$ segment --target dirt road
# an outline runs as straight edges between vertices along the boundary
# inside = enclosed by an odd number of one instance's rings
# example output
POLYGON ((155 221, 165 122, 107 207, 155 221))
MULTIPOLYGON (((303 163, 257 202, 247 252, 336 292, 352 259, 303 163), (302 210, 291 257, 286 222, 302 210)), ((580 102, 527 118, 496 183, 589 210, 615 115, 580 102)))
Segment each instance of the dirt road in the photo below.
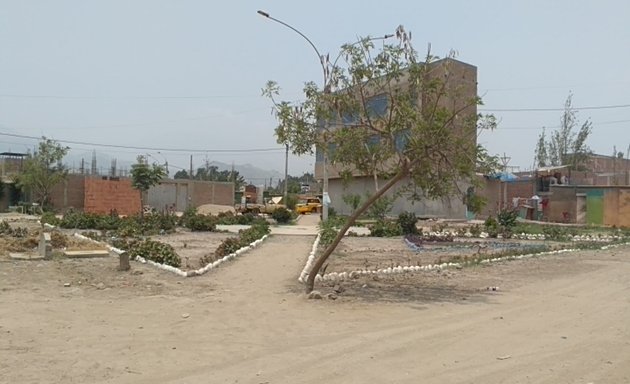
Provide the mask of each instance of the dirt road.
POLYGON ((296 280, 314 237, 275 235, 251 253, 202 277, 183 279, 134 263, 133 270, 144 273, 119 275, 112 259, 42 262, 0 262, 0 383, 553 383, 630 383, 630 252, 628 248, 597 252, 584 252, 461 270, 447 280, 450 285, 456 278, 458 286, 423 285, 421 277, 401 290, 390 290, 387 296, 362 295, 361 286, 349 289, 336 300, 306 301, 296 280), (501 286, 498 292, 482 289, 489 283, 501 286))

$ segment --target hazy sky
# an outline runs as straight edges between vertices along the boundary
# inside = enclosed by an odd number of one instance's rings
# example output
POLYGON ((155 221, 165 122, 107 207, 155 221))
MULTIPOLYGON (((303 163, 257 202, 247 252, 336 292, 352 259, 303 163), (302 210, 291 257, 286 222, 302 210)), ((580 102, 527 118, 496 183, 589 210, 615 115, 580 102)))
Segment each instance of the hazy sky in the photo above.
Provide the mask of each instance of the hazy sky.
MULTIPOLYGON (((187 167, 191 153, 197 166, 206 158, 229 163, 249 163, 268 169, 284 170, 284 152, 274 139, 270 102, 259 95, 267 80, 278 80, 286 100, 300 99, 304 81, 322 82, 321 67, 311 47, 296 33, 255 13, 260 8, 301 30, 324 52, 337 53, 340 45, 361 36, 390 34, 400 23, 413 33, 414 45, 420 52, 431 42, 433 53, 443 57, 451 48, 459 52, 458 59, 478 66, 479 92, 485 103, 484 110, 493 111, 500 121, 499 130, 479 137, 492 153, 509 155, 511 166, 532 167, 535 142, 543 126, 557 127, 566 96, 573 90, 575 107, 621 107, 580 110, 579 119, 591 118, 594 129, 588 143, 596 153, 611 154, 614 146, 625 153, 630 143, 630 2, 621 0, 440 1, 304 1, 112 0, 0 0, 0 151, 26 152, 37 141, 9 135, 40 136, 80 142, 161 149, 145 150, 106 147, 87 144, 70 144, 74 161, 97 152, 102 165, 117 157, 119 164, 129 164, 139 153, 149 153, 157 162, 167 158, 171 166, 187 167), (505 110, 560 109, 556 111, 500 111, 505 110)), ((293 175, 312 169, 313 159, 291 157, 289 170, 293 175)))

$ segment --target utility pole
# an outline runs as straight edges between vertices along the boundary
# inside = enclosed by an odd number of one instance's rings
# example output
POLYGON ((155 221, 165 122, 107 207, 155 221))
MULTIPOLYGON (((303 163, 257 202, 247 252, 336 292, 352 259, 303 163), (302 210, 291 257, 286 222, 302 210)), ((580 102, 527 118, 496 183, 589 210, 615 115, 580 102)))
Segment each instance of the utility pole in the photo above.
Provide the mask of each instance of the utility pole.
POLYGON ((285 206, 287 204, 288 196, 288 161, 289 145, 285 143, 285 176, 284 191, 283 198, 285 206))
POLYGON ((193 155, 190 155, 190 168, 189 179, 193 180, 193 155))
MULTIPOLYGON (((500 158, 503 166, 503 174, 504 172, 506 179, 507 177, 507 167, 511 158, 512 157, 507 157, 505 153, 504 153, 503 157, 500 158)), ((505 182, 501 181, 501 184, 504 184, 503 191, 503 202, 502 207, 503 209, 507 208, 507 182, 505 182)))

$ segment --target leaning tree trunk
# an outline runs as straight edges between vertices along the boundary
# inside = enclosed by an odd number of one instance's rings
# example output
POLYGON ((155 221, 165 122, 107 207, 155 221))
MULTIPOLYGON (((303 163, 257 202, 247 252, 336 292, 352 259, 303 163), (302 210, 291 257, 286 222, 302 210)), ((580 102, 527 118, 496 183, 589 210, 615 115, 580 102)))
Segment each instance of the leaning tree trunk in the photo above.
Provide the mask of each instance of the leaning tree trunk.
POLYGON ((408 174, 408 166, 403 166, 395 176, 386 183, 383 187, 379 189, 350 216, 333 241, 326 249, 322 255, 318 257, 315 263, 309 272, 308 278, 306 284, 306 293, 310 293, 314 288, 315 277, 319 272, 323 265, 338 245, 350 227, 355 224, 356 220, 379 198, 399 181, 408 174))

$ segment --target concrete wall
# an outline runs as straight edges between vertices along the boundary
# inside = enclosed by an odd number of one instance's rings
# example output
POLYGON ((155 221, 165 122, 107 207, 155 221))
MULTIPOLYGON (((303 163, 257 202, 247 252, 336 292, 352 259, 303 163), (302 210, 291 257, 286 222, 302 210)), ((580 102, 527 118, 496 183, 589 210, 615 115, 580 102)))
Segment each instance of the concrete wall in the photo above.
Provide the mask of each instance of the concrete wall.
POLYGON ((80 210, 84 210, 85 182, 84 184, 85 176, 81 175, 69 174, 65 180, 53 187, 51 194, 51 203, 54 209, 60 212, 63 212, 70 208, 80 210))
MULTIPOLYGON (((409 193, 403 193, 395 202, 392 210, 389 215, 396 216, 402 212, 413 212, 419 217, 423 217, 427 218, 431 217, 454 219, 465 219, 466 213, 466 209, 460 196, 435 200, 423 199, 419 201, 413 201, 409 199, 409 193)), ((365 200, 366 192, 373 193, 375 189, 373 178, 367 177, 356 177, 345 187, 340 179, 334 179, 329 181, 329 192, 331 199, 331 206, 337 212, 341 214, 351 214, 351 208, 343 200, 343 195, 358 194, 365 200)), ((385 196, 393 197, 398 189, 406 184, 402 182, 393 188, 385 196)), ((380 180, 378 185, 382 186, 386 181, 380 180)), ((462 187, 464 191, 467 189, 462 187)))
POLYGON ((534 190, 535 182, 533 178, 528 178, 507 182, 502 182, 496 179, 484 177, 481 181, 481 186, 477 188, 477 194, 484 197, 487 201, 486 206, 479 217, 495 216, 504 208, 513 208, 513 201, 517 198, 522 201, 529 199, 535 194, 534 190))
POLYGON ((130 178, 109 179, 86 177, 84 183, 85 187, 84 204, 84 212, 107 214, 115 210, 121 215, 134 215, 139 213, 141 208, 140 194, 137 189, 133 189, 130 178))
POLYGON ((230 182, 215 182, 179 179, 174 180, 164 180, 158 185, 154 186, 148 192, 147 204, 150 205, 160 211, 173 208, 177 211, 183 211, 190 205, 197 207, 206 204, 228 205, 231 206, 234 204, 234 184, 230 182))
POLYGON ((569 221, 575 223, 578 216, 578 201, 580 197, 586 198, 586 214, 585 223, 597 225, 610 225, 630 227, 630 187, 624 186, 552 186, 549 198, 549 220, 557 222, 565 221, 565 213, 567 213, 569 221))

